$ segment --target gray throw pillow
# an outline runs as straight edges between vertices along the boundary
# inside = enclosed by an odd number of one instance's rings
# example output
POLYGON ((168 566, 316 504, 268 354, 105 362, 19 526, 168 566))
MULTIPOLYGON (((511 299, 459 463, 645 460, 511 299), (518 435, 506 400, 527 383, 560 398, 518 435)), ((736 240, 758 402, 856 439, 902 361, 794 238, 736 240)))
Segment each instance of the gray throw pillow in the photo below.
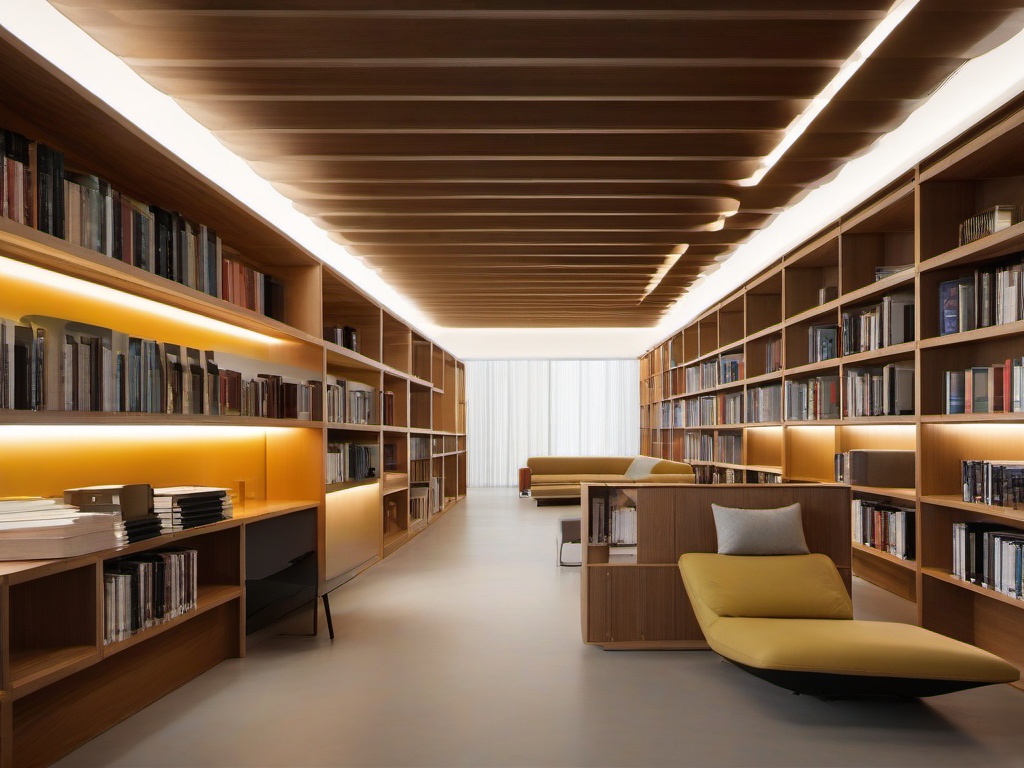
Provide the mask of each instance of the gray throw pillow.
POLYGON ((712 504, 718 540, 718 553, 736 555, 785 555, 809 553, 803 530, 800 503, 795 503, 789 506, 772 509, 738 509, 712 504))

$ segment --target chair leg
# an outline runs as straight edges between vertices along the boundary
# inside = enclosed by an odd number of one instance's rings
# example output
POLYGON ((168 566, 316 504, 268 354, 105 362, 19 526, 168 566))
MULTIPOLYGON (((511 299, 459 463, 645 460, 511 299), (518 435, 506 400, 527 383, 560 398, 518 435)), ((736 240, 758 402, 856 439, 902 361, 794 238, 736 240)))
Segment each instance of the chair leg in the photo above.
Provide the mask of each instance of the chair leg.
POLYGON ((322 600, 325 612, 326 621, 329 633, 329 637, 332 641, 335 637, 328 593, 322 594, 322 600))

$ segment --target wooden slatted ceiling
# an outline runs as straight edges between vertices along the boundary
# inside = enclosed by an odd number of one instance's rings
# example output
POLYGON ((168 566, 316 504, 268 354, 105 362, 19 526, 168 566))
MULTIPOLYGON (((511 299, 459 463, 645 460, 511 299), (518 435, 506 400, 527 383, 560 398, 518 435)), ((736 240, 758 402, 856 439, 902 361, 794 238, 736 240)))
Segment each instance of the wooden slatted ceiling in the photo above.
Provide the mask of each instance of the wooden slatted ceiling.
POLYGON ((1004 0, 923 0, 757 187, 738 186, 887 11, 893 0, 640 0, 628 3, 608 0, 292 0, 53 0, 55 6, 195 116, 313 218, 443 326, 652 326, 699 274, 764 226, 794 198, 894 127, 1019 7, 1004 0), (653 293, 643 291, 668 254, 682 242, 690 247, 653 293), (720 231, 707 231, 719 213, 740 207, 720 231))

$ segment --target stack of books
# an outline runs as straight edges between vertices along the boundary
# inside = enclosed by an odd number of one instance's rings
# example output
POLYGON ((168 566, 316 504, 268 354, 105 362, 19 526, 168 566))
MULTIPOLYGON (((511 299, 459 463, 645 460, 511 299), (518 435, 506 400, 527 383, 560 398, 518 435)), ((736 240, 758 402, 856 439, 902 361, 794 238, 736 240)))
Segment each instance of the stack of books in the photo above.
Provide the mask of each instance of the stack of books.
POLYGON ((0 499, 0 560, 18 560, 51 559, 76 556, 120 546, 124 540, 124 527, 119 514, 83 512, 76 507, 56 499, 36 497, 0 499))
POLYGON ((154 489, 154 511, 161 521, 162 532, 166 533, 195 527, 231 518, 233 514, 233 506, 229 495, 230 489, 204 486, 174 486, 154 489))
POLYGON ((133 543, 158 536, 161 532, 161 521, 153 512, 153 490, 149 484, 131 484, 127 485, 103 485, 64 490, 64 503, 75 505, 85 512, 120 516, 123 521, 128 542, 133 543))

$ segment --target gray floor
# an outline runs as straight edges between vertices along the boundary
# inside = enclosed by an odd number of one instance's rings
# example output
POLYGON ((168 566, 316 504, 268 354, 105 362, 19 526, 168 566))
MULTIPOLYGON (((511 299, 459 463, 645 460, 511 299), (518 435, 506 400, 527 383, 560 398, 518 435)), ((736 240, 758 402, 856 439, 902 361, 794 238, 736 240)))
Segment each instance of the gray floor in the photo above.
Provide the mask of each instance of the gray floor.
MULTIPOLYGON (((573 508, 537 507, 510 489, 476 490, 413 543, 331 595, 337 638, 262 637, 245 659, 226 662, 76 751, 58 765, 75 766, 748 766, 1024 766, 1024 694, 1006 685, 911 702, 826 702, 793 695, 747 675, 708 652, 607 652, 581 644, 579 625, 579 569, 555 567, 555 522, 573 508)), ((855 596, 864 618, 907 617, 907 604, 861 582, 855 596)))

